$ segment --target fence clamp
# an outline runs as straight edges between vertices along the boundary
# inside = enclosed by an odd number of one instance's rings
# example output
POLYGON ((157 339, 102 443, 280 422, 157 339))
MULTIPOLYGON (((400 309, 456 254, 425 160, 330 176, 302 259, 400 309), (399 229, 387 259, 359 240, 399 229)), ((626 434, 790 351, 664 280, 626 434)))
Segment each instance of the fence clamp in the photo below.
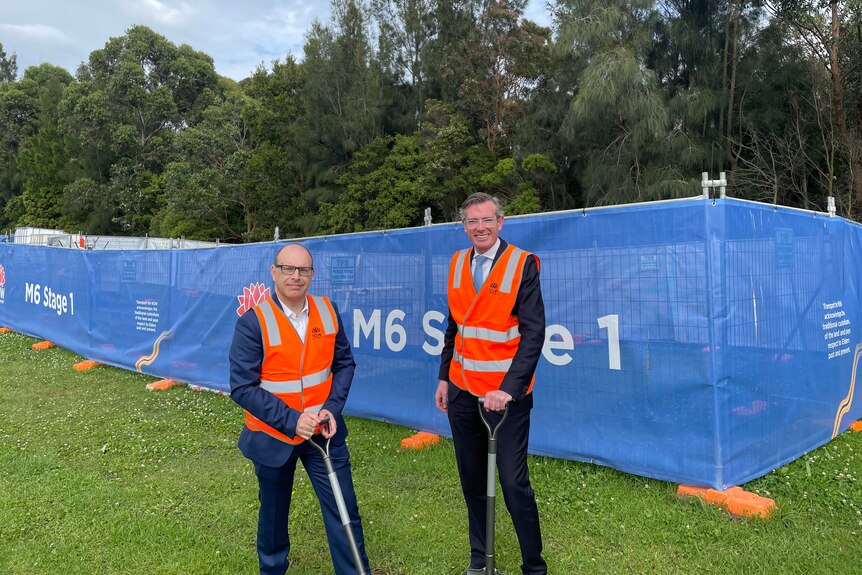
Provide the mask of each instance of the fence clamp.
POLYGON ((719 188, 719 198, 724 199, 726 196, 726 188, 727 184, 726 177, 726 173, 722 171, 719 175, 719 179, 715 180, 710 180, 707 172, 702 172, 702 180, 701 184, 703 192, 703 199, 710 199, 710 189, 719 188))

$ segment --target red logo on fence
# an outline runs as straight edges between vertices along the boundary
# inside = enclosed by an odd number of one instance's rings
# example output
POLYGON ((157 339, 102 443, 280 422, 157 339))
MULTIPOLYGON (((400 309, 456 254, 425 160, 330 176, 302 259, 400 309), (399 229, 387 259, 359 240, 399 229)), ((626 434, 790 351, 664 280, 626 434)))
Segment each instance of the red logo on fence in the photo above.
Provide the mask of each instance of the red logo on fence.
POLYGON ((247 311, 251 309, 269 297, 271 293, 270 288, 266 287, 263 283, 255 283, 243 288, 243 294, 237 297, 240 305, 236 310, 237 315, 241 316, 247 311))
POLYGON ((5 284, 5 270, 4 266, 0 265, 0 287, 3 287, 5 284))

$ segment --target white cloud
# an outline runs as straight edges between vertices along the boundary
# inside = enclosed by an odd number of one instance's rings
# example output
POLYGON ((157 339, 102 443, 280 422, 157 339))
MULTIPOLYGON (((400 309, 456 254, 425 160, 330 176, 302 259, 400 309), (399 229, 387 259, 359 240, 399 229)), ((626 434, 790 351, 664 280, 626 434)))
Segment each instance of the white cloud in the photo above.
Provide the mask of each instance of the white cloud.
POLYGON ((194 16, 200 11, 186 2, 180 2, 177 7, 173 7, 164 2, 157 0, 137 0, 139 1, 127 4, 128 8, 130 12, 139 14, 156 22, 167 25, 177 27, 191 21, 194 16))
MULTIPOLYGON (((176 45, 186 44, 213 57, 217 73, 239 80, 250 76, 259 64, 269 65, 276 58, 284 60, 288 53, 301 60, 306 34, 315 18, 325 23, 329 21, 330 7, 327 0, 132 0, 0 0, 0 39, 7 53, 16 52, 20 75, 29 66, 45 62, 60 66, 74 73, 80 63, 87 60, 92 51, 103 47, 111 37, 121 36, 133 25, 144 24, 176 45)), ((539 22, 547 18, 544 0, 529 0, 526 15, 539 22)))
POLYGON ((57 44, 70 44, 73 40, 62 31, 52 26, 41 24, 0 24, 0 30, 4 35, 8 34, 13 38, 18 39, 23 42, 43 42, 57 44))

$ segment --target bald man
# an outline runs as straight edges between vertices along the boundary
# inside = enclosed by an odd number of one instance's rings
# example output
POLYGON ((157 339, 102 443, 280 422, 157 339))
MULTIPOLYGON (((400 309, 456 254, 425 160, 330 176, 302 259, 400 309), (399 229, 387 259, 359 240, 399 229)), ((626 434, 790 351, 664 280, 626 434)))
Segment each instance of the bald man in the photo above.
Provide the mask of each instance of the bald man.
POLYGON ((354 562, 321 454, 308 441, 317 431, 330 440, 330 456, 342 490, 355 540, 366 572, 370 572, 364 546, 363 532, 353 485, 348 449, 345 441, 347 430, 342 414, 354 374, 355 364, 338 310, 327 297, 307 295, 315 272, 311 253, 300 244, 290 244, 279 250, 270 270, 276 293, 238 319, 230 352, 230 374, 231 398, 245 410, 245 424, 238 442, 239 450, 253 462, 258 481, 260 506, 258 521, 257 548, 261 575, 284 575, 289 565, 290 538, 288 532, 288 518, 297 461, 302 461, 320 503, 331 556, 336 575, 356 574, 354 562), (328 425, 320 425, 328 417, 328 425))

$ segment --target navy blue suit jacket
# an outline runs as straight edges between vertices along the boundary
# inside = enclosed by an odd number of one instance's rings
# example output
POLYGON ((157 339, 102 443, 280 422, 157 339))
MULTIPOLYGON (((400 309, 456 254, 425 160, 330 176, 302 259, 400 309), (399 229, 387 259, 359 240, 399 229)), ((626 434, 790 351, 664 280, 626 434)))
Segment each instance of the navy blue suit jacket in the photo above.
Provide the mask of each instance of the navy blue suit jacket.
MULTIPOLYGON (((290 408, 281 400, 269 392, 259 387, 264 350, 260 325, 256 314, 250 310, 237 320, 233 339, 229 354, 231 397, 236 403, 270 426, 289 436, 294 436, 300 412, 290 408)), ((347 434, 347 428, 342 415, 354 374, 355 364, 350 346, 337 307, 333 304, 338 322, 332 371, 333 377, 331 391, 322 408, 330 411, 336 419, 337 430, 331 441, 332 446, 343 444, 347 434)), ((282 467, 291 455, 294 447, 263 432, 254 432, 244 426, 237 445, 245 456, 256 463, 270 467, 282 467)), ((281 304, 277 298, 273 298, 280 310, 281 304)))
MULTIPOLYGON (((510 314, 517 316, 519 323, 520 341, 511 366, 501 384, 500 389, 508 393, 517 402, 524 398, 539 360, 544 343, 545 333, 545 313, 539 278, 539 270, 535 258, 527 257, 516 301, 510 314)), ((452 358, 457 327, 450 310, 438 375, 438 379, 449 382, 449 369, 452 358)), ((508 246, 507 242, 502 239, 492 266, 496 264, 499 258, 508 246)), ((457 388, 450 383, 450 401, 453 393, 457 393, 457 388)))

